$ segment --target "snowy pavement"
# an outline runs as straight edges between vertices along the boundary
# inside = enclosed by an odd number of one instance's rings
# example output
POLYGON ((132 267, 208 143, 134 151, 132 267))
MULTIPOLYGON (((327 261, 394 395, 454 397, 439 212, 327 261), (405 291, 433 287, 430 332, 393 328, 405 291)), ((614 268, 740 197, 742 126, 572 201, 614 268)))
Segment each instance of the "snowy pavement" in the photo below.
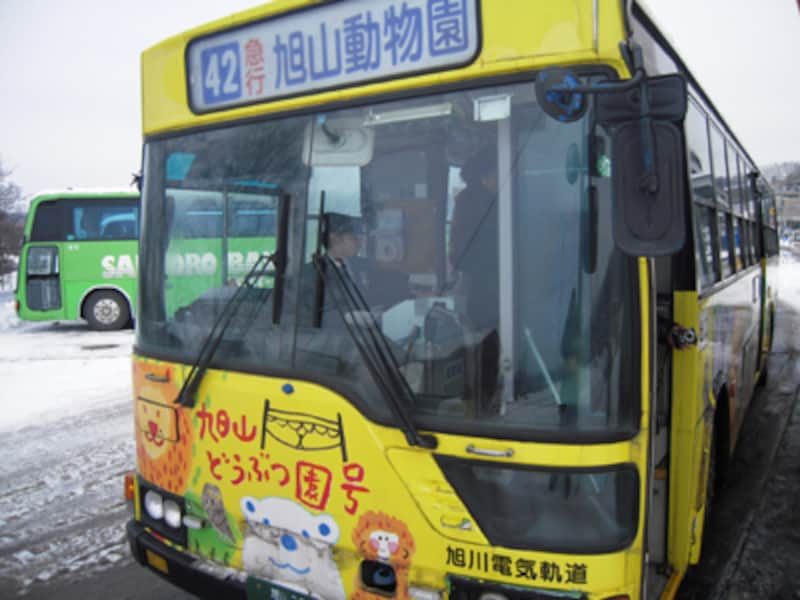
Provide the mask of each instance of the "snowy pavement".
POLYGON ((0 292, 0 592, 22 591, 35 581, 48 581, 55 577, 107 568, 128 554, 123 527, 128 515, 123 496, 123 473, 134 467, 134 448, 130 390, 132 330, 108 333, 90 332, 84 323, 22 323, 15 317, 11 292, 0 292))

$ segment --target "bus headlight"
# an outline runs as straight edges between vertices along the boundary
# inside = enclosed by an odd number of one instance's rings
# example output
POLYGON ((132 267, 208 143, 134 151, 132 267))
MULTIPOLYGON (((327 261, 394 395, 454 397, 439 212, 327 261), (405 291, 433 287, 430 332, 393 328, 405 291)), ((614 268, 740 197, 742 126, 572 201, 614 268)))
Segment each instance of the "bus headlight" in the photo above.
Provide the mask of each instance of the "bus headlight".
POLYGON ((442 600, 442 593, 438 590, 419 586, 409 585, 408 592, 409 597, 415 600, 442 600))
POLYGON ((161 520, 164 516, 164 502, 162 496, 153 490, 148 490, 144 497, 144 508, 149 517, 155 520, 161 520))
MULTIPOLYGON (((187 546, 187 526, 184 520, 184 514, 188 512, 186 502, 182 497, 165 490, 155 488, 140 476, 138 480, 139 496, 141 504, 140 519, 143 525, 154 533, 180 546, 187 546)), ((203 520, 197 519, 201 527, 203 520)))
POLYGON ((178 504, 174 501, 168 499, 163 502, 163 517, 167 525, 175 529, 180 528, 182 520, 181 510, 178 504))
POLYGON ((486 592, 479 595, 479 600, 508 600, 506 596, 502 594, 495 592, 486 592))

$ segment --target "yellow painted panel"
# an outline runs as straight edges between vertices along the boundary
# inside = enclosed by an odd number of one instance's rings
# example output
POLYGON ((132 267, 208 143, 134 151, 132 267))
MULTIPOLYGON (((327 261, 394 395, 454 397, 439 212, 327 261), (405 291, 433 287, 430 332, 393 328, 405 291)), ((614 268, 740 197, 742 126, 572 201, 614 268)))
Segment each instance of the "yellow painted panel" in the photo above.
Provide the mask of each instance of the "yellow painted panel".
POLYGON ((599 2, 596 27, 593 0, 572 0, 557 2, 546 0, 484 0, 480 2, 481 24, 481 49, 475 60, 465 67, 334 91, 318 93, 199 116, 192 114, 188 106, 185 60, 186 47, 192 39, 220 30, 276 15, 287 9, 299 9, 316 3, 306 0, 289 0, 282 2, 273 2, 203 26, 173 37, 145 51, 142 56, 143 131, 147 135, 190 127, 296 109, 336 101, 342 101, 366 95, 381 94, 539 68, 549 65, 607 64, 624 75, 626 71, 617 46, 624 36, 621 2, 599 2))
MULTIPOLYGON (((314 568, 315 576, 301 582, 322 598, 347 598, 357 590, 361 560, 382 560, 392 564, 402 582, 444 589, 446 573, 530 586, 541 585, 551 589, 600 591, 609 595, 634 590, 638 586, 643 530, 627 551, 601 555, 576 555, 527 551, 490 546, 478 528, 463 533, 446 527, 470 515, 436 466, 432 451, 408 447, 400 431, 368 422, 343 397, 314 383, 211 370, 204 375, 195 408, 178 407, 172 403, 188 371, 187 367, 138 358, 134 362, 135 414, 138 470, 147 482, 186 499, 187 512, 205 524, 200 530, 188 530, 190 551, 265 578, 275 575, 266 562, 270 552, 268 533, 276 528, 291 535, 301 549, 307 539, 310 559, 293 564, 296 569, 314 568), (155 405, 176 414, 162 423, 152 410, 155 405), (174 440, 168 425, 177 421, 180 435, 174 440), (545 572, 552 580, 541 581, 545 572)), ((573 466, 634 461, 642 469, 646 458, 637 441, 572 449, 557 460, 573 466)), ((557 446, 508 442, 514 448, 514 463, 554 464, 557 446)), ((442 442, 436 453, 465 455, 466 438, 436 434, 442 442)))
POLYGON ((708 475, 713 415, 710 393, 711 361, 711 327, 705 308, 701 306, 696 292, 674 292, 674 317, 677 322, 698 332, 698 344, 679 351, 673 350, 672 401, 672 427, 670 469, 670 520, 668 554, 670 564, 679 571, 698 561, 702 538, 706 484, 708 475))

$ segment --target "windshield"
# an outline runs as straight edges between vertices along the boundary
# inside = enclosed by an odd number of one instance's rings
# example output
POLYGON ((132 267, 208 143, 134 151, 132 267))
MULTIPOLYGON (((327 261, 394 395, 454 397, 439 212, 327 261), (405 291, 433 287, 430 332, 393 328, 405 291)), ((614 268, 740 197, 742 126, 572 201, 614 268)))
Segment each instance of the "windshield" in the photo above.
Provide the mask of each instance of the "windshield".
MULTIPOLYGON (((411 392, 404 406, 419 429, 541 440, 618 439, 637 430, 639 418, 636 260, 620 254, 612 241, 609 140, 588 114, 574 123, 561 123, 542 114, 531 81, 229 127, 154 141, 146 145, 137 347, 140 352, 192 364, 211 327, 245 273, 261 254, 275 250, 275 209, 282 194, 288 199, 287 262, 280 298, 250 290, 227 328, 209 366, 258 373, 279 373, 319 382, 340 391, 371 419, 396 426, 396 416, 359 343, 358 326, 377 330, 389 351, 384 371, 402 378, 411 392), (323 256, 353 284, 358 302, 344 302, 335 279, 314 267, 313 256, 323 256), (279 319, 273 320, 272 301, 279 302, 279 319)), ((270 288, 274 279, 269 275, 255 287, 270 288)))

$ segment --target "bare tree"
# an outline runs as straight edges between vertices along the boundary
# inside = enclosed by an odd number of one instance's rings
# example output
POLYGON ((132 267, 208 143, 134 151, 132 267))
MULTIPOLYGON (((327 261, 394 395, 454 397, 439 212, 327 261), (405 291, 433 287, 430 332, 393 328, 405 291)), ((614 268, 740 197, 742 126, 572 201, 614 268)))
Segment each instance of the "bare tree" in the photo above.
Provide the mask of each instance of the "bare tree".
POLYGON ((4 275, 16 269, 17 257, 21 243, 24 224, 18 215, 19 207, 18 205, 22 197, 22 191, 20 187, 8 179, 12 172, 4 168, 0 157, 0 275, 4 275))

